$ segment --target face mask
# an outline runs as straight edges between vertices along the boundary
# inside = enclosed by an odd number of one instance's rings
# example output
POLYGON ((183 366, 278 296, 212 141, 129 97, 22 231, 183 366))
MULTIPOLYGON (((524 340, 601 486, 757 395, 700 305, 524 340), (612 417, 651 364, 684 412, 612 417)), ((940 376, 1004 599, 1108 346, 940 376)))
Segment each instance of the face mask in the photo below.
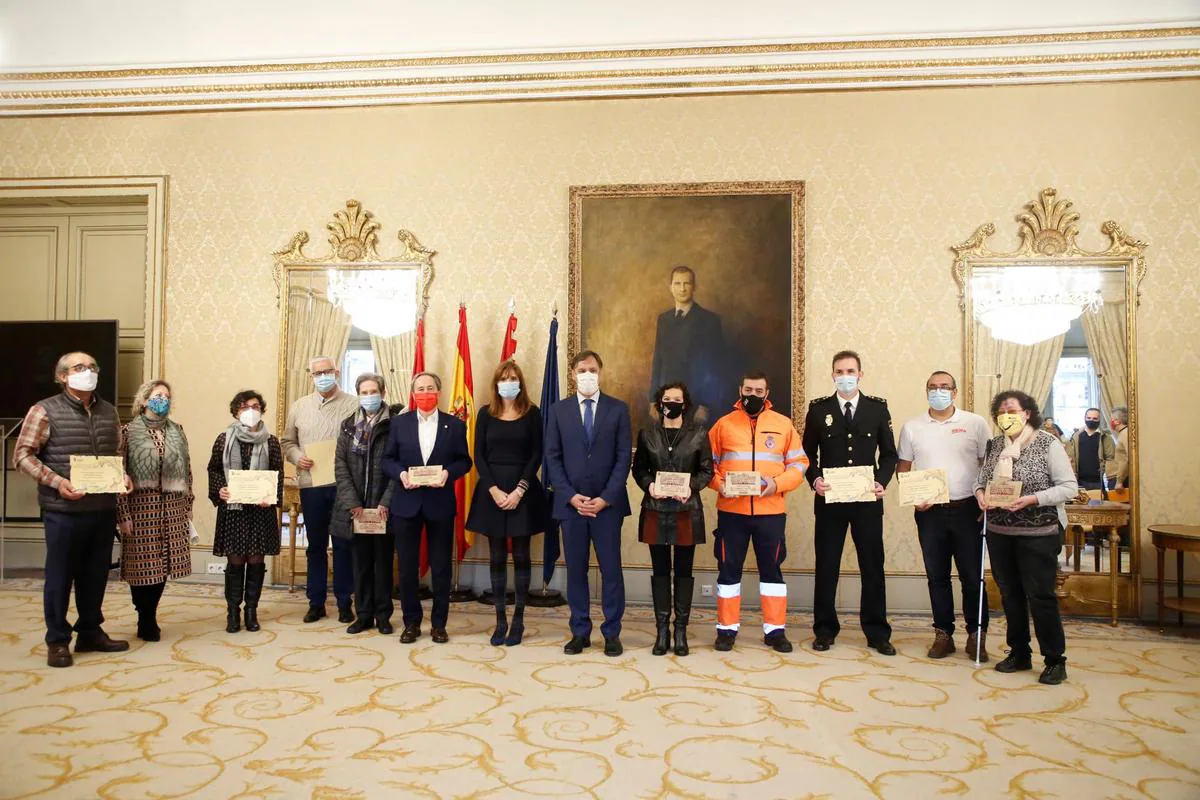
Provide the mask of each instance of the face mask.
POLYGON ((585 396, 590 396, 596 393, 599 389, 599 375, 596 373, 586 372, 576 374, 576 382, 579 393, 585 396))
POLYGON ((765 403, 765 398, 755 395, 741 395, 740 401, 744 410, 751 416, 756 416, 763 410, 765 403))
POLYGON ((436 409, 438 405, 439 396, 439 392, 435 391, 427 391, 423 392, 413 392, 413 402, 417 409, 427 414, 436 409))
POLYGON ((73 372, 69 374, 67 381, 69 387, 78 391, 89 392, 94 391, 98 383, 98 373, 92 370, 87 370, 82 372, 73 372))
POLYGON ((169 413, 170 405, 170 398, 161 395, 152 397, 146 403, 147 408, 156 415, 161 417, 165 416, 169 413))
POLYGON ((240 423, 248 428, 256 428, 262 418, 262 412, 257 409, 249 408, 241 411, 238 417, 240 423))
POLYGON ((928 391, 928 402, 931 408, 937 411, 942 411, 950 407, 953 401, 951 390, 945 389, 935 389, 928 391))
POLYGON ((329 391, 337 384, 337 377, 331 374, 327 375, 323 374, 314 378, 314 383, 318 392, 324 393, 329 391))
POLYGON ((839 392, 845 395, 851 395, 857 391, 859 378, 855 375, 840 375, 835 378, 835 383, 839 392))
POLYGON ((1011 412, 1005 412, 997 415, 996 422, 999 429, 1006 435, 1013 437, 1019 434, 1025 425, 1024 420, 1020 414, 1011 412))
POLYGON ((685 404, 681 401, 663 401, 660 405, 660 409, 663 416, 669 419, 674 419, 679 418, 683 413, 685 404))
POLYGON ((517 398, 520 392, 520 381, 516 380, 503 380, 498 382, 497 387, 497 391, 500 397, 507 400, 511 400, 517 398))
POLYGON ((382 396, 378 394, 372 394, 370 395, 359 395, 360 405, 367 413, 373 414, 379 409, 382 403, 382 396))
POLYGON ((1085 420, 1085 424, 1088 429, 1093 431, 1098 430, 1100 424, 1100 420, 1085 420))

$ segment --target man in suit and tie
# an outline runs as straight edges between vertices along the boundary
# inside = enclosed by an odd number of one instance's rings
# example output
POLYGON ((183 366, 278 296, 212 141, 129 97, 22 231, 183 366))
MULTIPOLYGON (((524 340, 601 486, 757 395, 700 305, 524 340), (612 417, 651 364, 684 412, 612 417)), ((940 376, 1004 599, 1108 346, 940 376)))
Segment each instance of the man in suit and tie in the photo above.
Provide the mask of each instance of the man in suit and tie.
POLYGON ((575 656, 590 645, 591 628, 588 575, 590 550, 593 546, 601 573, 604 622, 601 627, 607 656, 617 656, 624 652, 619 638, 625 598, 620 549, 620 537, 623 519, 631 513, 625 484, 630 471, 632 445, 630 411, 625 402, 599 391, 602 362, 598 354, 583 350, 572 359, 571 369, 577 386, 576 394, 554 404, 549 410, 545 446, 545 464, 554 495, 553 517, 561 521, 568 577, 568 594, 572 638, 564 647, 564 653, 575 656))
POLYGON ((433 595, 431 619, 431 639, 438 644, 449 641, 446 629, 451 585, 455 519, 458 512, 454 483, 471 469, 472 463, 467 444, 465 424, 456 417, 439 411, 440 377, 423 371, 414 377, 410 399, 414 411, 400 415, 393 421, 381 463, 384 475, 400 484, 389 505, 388 527, 395 537, 399 557, 401 604, 404 626, 400 639, 402 643, 411 643, 420 637, 423 612, 418 592, 421 531, 426 530, 433 595), (441 468, 434 481, 427 484, 410 476, 410 469, 419 466, 437 466, 441 468))
POLYGON ((836 394, 812 400, 806 417, 802 445, 812 462, 806 476, 815 491, 815 545, 814 650, 827 652, 841 630, 834 605, 846 533, 848 525, 856 548, 861 579, 860 621, 869 646, 889 657, 897 652, 890 642, 891 628, 886 618, 883 534, 883 496, 899 462, 886 400, 860 393, 858 384, 862 374, 860 356, 848 349, 835 354, 832 364, 836 394), (865 466, 873 467, 875 501, 838 503, 826 503, 824 495, 828 488, 822 472, 830 468, 865 466))
POLYGON ((649 386, 651 419, 656 413, 654 397, 659 387, 674 382, 685 382, 696 407, 696 419, 708 426, 712 421, 716 410, 724 407, 730 379, 727 375, 726 363, 727 355, 721 316, 695 302, 696 273, 690 266, 674 266, 670 273, 670 290, 674 301, 673 308, 658 315, 649 386))

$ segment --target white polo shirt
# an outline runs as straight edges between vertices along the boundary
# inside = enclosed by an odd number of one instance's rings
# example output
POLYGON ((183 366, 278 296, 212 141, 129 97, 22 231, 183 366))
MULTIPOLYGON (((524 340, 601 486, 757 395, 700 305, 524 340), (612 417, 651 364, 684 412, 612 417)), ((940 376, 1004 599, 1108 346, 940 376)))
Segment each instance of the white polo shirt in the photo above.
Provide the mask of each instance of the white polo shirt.
POLYGON ((901 431, 897 450, 899 459, 912 462, 912 469, 943 469, 947 475, 951 500, 959 500, 972 496, 979 471, 979 461, 984 457, 987 443, 992 436, 987 422, 982 416, 956 408, 953 415, 943 422, 935 419, 927 412, 904 423, 901 431))

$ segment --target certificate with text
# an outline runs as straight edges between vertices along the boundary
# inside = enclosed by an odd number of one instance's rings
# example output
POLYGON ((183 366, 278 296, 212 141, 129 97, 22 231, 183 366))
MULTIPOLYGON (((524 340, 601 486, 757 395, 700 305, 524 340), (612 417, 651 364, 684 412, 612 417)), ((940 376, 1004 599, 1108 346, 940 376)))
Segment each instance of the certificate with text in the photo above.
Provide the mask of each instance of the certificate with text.
POLYGON ((827 487, 824 497, 826 503, 873 502, 877 500, 874 494, 874 471, 872 466, 860 466, 837 468, 826 468, 821 472, 827 487))
POLYGON ((370 509, 364 508, 357 519, 353 520, 353 531, 355 534, 374 535, 387 534, 386 525, 378 508, 374 508, 370 509))
POLYGON ((125 475, 122 458, 118 456, 104 456, 70 455, 70 482, 77 491, 92 494, 125 493, 125 475))
POLYGON ((278 477, 278 472, 274 470, 230 470, 228 483, 229 495, 229 503, 256 505, 264 501, 271 505, 275 505, 277 501, 278 477))
POLYGON ((995 478, 987 484, 984 493, 984 501, 991 508, 1004 508, 1013 504, 1021 498, 1022 482, 1003 478, 995 478))
POLYGON ((896 474, 899 492, 899 501, 902 506, 911 506, 948 503, 950 499, 947 474, 941 469, 910 470, 912 471, 896 474))
POLYGON ((442 465, 428 465, 424 466, 416 466, 410 467, 407 471, 410 484, 417 486, 437 486, 440 482, 443 469, 442 465))
POLYGON ((724 494, 731 497, 740 496, 761 496, 761 477, 758 471, 732 471, 725 473, 724 482, 724 494))
POLYGON ((690 494, 691 473, 658 471, 655 478, 656 491, 660 495, 675 497, 681 497, 690 494))

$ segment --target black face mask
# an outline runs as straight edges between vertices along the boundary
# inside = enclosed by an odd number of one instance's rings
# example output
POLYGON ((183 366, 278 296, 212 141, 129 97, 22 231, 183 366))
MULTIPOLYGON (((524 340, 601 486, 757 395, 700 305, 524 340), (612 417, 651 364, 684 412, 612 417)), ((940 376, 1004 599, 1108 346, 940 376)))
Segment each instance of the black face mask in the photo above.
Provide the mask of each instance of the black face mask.
POLYGON ((664 417, 671 419, 675 419, 681 416, 684 411, 684 403, 681 401, 664 401, 660 403, 660 410, 664 417))
POLYGON ((1098 430, 1100 424, 1100 420, 1085 420, 1085 424, 1088 429, 1093 431, 1098 430))
POLYGON ((765 398, 755 395, 742 395, 740 399, 743 409, 751 416, 756 416, 763 410, 765 402, 765 398))

